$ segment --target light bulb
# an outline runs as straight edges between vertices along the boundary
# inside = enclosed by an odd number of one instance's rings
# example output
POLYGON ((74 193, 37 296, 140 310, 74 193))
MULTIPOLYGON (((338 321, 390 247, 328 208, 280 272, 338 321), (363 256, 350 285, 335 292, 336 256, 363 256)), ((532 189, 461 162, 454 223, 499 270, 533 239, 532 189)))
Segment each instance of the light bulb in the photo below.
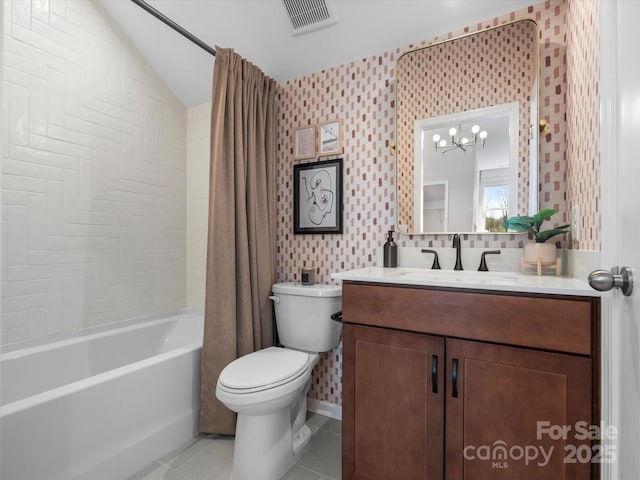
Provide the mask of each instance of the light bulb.
POLYGON ((461 142, 463 145, 469 142, 469 141, 466 137, 462 139, 461 142))
POLYGON ((433 135, 433 140, 436 144, 440 140, 440 136, 438 134, 434 134, 436 135, 433 135))
POLYGON ((485 138, 486 140, 487 135, 488 135, 486 131, 483 131, 479 133, 479 137, 484 140, 485 138))
POLYGON ((456 135, 457 131, 457 129, 453 127, 449 130, 449 135, 453 137, 454 136, 456 135))
POLYGON ((445 147, 446 145, 446 140, 442 139, 444 140, 440 140, 440 145, 441 147, 445 147))
POLYGON ((472 128, 472 133, 476 134, 480 131, 480 127, 478 125, 474 125, 472 128))

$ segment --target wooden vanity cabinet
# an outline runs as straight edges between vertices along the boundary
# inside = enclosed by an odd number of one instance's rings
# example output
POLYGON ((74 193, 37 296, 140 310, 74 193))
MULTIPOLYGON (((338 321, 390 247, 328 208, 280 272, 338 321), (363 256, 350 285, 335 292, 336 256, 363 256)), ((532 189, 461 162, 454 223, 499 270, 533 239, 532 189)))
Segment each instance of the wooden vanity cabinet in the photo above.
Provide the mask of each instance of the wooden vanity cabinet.
POLYGON ((348 324, 344 324, 343 332, 343 479, 443 479, 444 431, 444 404, 441 397, 444 392, 444 378, 443 371, 445 359, 444 339, 440 337, 348 324))
POLYGON ((575 427, 580 422, 590 425, 598 421, 598 399, 597 352, 599 303, 597 298, 514 294, 463 290, 457 291, 343 282, 343 479, 373 480, 410 479, 596 479, 597 465, 579 460, 592 449, 591 441, 576 434, 575 427), (572 427, 564 439, 544 426, 572 427), (495 316, 501 321, 514 323, 495 333, 485 329, 496 328, 495 316), (569 338, 556 339, 554 329, 569 338), (529 318, 516 318, 524 311, 529 318), (557 325, 545 325, 548 318, 557 325), (535 324, 534 330, 522 319, 535 324), (521 452, 530 459, 518 458, 521 452), (582 457, 574 456, 579 449, 582 457), (559 310, 564 319, 557 318, 559 310))

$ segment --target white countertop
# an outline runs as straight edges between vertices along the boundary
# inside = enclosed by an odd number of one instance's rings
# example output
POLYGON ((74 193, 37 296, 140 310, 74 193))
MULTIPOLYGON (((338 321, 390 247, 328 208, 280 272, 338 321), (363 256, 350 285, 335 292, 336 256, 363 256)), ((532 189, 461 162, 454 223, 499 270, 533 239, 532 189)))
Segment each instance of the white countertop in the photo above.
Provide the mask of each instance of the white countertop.
POLYGON ((459 271, 447 270, 434 270, 422 268, 401 267, 397 268, 370 267, 334 273, 331 279, 378 283, 474 289, 501 291, 585 296, 598 297, 602 293, 592 289, 587 282, 573 278, 560 276, 546 275, 538 276, 533 274, 514 272, 480 272, 472 270, 459 271))

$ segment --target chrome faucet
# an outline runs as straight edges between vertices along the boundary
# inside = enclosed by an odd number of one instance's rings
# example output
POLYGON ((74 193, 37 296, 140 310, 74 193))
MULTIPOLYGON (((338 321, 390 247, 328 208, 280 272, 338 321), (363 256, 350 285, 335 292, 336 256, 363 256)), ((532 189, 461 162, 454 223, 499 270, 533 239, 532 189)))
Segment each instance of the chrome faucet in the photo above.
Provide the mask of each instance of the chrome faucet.
POLYGON ((459 234, 455 233, 453 237, 453 248, 456 248, 456 262, 454 268, 455 271, 459 271, 463 270, 463 268, 461 260, 461 247, 460 238, 459 234))

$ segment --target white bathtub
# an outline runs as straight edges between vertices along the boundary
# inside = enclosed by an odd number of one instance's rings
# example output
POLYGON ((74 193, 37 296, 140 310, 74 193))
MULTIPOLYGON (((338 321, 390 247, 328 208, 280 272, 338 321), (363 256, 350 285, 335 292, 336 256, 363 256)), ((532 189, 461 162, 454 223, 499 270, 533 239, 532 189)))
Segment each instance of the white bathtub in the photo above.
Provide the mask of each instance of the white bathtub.
POLYGON ((199 408, 200 359, 203 331, 203 317, 201 313, 182 311, 172 315, 122 322, 106 327, 91 328, 72 335, 58 336, 54 342, 36 345, 4 348, 1 356, 2 402, 0 409, 0 479, 5 480, 123 480, 187 441, 196 433, 199 408))

